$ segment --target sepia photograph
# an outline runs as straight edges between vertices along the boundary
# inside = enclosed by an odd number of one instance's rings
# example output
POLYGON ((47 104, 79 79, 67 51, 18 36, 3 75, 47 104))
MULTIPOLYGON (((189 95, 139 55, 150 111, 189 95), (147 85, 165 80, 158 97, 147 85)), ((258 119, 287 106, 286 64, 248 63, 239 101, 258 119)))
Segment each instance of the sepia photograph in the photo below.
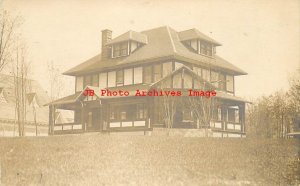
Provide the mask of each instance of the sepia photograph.
POLYGON ((283 185, 300 186, 300 0, 294 0, 163 0, 115 0, 111 1, 99 0, 0 0, 0 186, 21 185, 130 185, 181 186, 198 185, 283 185))

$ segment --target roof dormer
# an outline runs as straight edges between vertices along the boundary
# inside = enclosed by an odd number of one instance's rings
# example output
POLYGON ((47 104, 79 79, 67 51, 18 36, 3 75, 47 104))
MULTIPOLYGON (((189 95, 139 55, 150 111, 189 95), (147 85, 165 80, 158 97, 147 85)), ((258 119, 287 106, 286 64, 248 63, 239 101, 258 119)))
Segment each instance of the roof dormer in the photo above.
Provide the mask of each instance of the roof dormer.
POLYGON ((114 39, 110 40, 106 45, 111 47, 111 57, 114 58, 128 56, 140 47, 148 43, 148 40, 146 35, 138 32, 133 31, 129 31, 119 36, 114 39))
POLYGON ((184 31, 178 33, 180 41, 187 47, 192 51, 198 54, 206 55, 207 56, 214 56, 214 55, 216 52, 216 46, 221 46, 221 44, 213 39, 207 36, 196 29, 192 29, 184 31))

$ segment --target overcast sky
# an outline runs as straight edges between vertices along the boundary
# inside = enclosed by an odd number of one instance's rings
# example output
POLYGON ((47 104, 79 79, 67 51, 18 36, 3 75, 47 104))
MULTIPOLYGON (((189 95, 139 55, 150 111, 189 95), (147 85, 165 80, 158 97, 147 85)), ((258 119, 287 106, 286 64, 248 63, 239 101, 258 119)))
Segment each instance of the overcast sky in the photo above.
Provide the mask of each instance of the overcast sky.
MULTIPOLYGON (((112 30, 115 37, 129 30, 141 31, 167 25, 179 31, 195 28, 219 41, 223 45, 217 48, 217 54, 244 70, 249 75, 236 77, 236 94, 242 97, 254 97, 265 94, 266 95, 281 89, 287 89, 288 85, 287 77, 299 68, 300 60, 300 0, 184 0, 122 0, 118 1, 50 0, 0 0, 2 7, 15 15, 21 16, 24 20, 22 27, 22 35, 26 42, 29 53, 29 57, 33 65, 32 76, 40 82, 45 88, 49 88, 46 64, 52 60, 63 72, 99 53, 101 48, 101 30, 108 28, 112 30)), ((68 85, 67 90, 74 90, 74 83, 68 85)), ((66 81, 72 81, 69 77, 66 81)))

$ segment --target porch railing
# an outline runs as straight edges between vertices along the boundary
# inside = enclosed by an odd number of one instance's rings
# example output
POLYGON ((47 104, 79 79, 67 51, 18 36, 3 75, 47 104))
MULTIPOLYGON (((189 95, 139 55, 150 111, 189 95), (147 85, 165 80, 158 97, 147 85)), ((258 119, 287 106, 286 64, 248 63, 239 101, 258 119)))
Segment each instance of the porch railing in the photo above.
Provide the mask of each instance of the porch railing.
POLYGON ((220 120, 212 120, 210 123, 210 127, 213 128, 223 130, 228 130, 241 131, 242 129, 242 124, 237 122, 224 121, 220 120))
POLYGON ((63 123, 59 124, 55 124, 54 127, 54 134, 59 133, 66 133, 79 132, 83 130, 82 124, 80 123, 63 123))

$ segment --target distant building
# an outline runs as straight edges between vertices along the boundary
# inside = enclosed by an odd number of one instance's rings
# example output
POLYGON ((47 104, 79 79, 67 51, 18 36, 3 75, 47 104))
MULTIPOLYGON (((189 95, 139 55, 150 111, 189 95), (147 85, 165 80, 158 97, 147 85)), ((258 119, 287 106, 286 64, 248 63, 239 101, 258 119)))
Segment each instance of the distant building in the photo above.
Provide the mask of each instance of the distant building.
MULTIPOLYGON (((45 103, 49 102, 49 98, 47 94, 37 82, 33 80, 27 79, 27 93, 25 97, 26 101, 26 119, 24 127, 25 127, 25 136, 36 136, 36 127, 35 123, 37 123, 38 135, 48 135, 48 108, 43 106, 45 103)), ((16 101, 15 78, 12 76, 0 74, 0 136, 18 136, 18 129, 16 107, 16 101)))
MULTIPOLYGON (((245 100, 235 96, 235 76, 246 75, 247 73, 217 55, 216 50, 220 43, 202 33, 196 29, 192 29, 179 32, 169 27, 165 26, 140 32, 129 31, 113 39, 111 30, 102 30, 102 49, 101 53, 64 73, 66 75, 74 76, 76 80, 74 94, 57 100, 49 104, 50 130, 52 134, 98 131, 105 132, 128 131, 151 131, 156 128, 162 128, 166 126, 162 104, 156 97, 138 97, 133 95, 136 90, 149 91, 161 87, 164 83, 168 89, 179 90, 203 90, 206 84, 216 90, 220 104, 216 105, 209 126, 214 136, 225 137, 240 137, 245 136, 245 100), (74 110, 74 123, 56 123, 51 117, 57 109, 74 110), (130 92, 130 96, 100 96, 101 89, 108 89, 112 91, 124 90, 130 92), (95 89, 95 96, 91 97, 83 96, 86 89, 95 89)), ((195 118, 195 113, 186 106, 176 107, 173 128, 198 129, 201 125, 195 118)))

